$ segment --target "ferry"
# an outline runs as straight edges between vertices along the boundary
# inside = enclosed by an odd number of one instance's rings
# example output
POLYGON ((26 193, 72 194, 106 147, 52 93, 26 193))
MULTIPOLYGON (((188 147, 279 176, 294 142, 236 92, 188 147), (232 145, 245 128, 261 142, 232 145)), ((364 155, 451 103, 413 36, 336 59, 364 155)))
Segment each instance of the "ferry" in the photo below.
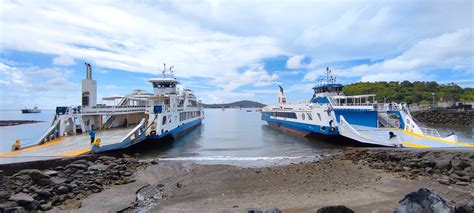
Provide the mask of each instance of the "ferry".
POLYGON ((129 94, 122 96, 113 96, 103 97, 103 103, 97 103, 97 81, 92 78, 92 66, 86 62, 86 78, 82 80, 81 106, 58 106, 49 126, 38 140, 25 144, 23 140, 18 139, 13 143, 11 152, 0 153, 0 164, 8 164, 68 157, 92 153, 101 153, 124 149, 139 143, 153 143, 177 139, 201 124, 204 117, 203 107, 196 97, 193 91, 179 86, 180 82, 175 77, 172 70, 163 69, 162 74, 148 80, 153 89, 152 93, 141 90, 135 90, 129 94))
POLYGON ((374 94, 347 96, 343 93, 343 85, 336 82, 336 78, 331 75, 331 69, 325 68, 326 80, 313 87, 314 93, 309 103, 287 104, 284 90, 281 86, 277 105, 264 107, 261 112, 262 120, 267 122, 270 127, 294 134, 306 137, 312 135, 322 135, 332 137, 343 137, 364 145, 377 146, 402 147, 428 148, 435 147, 460 147, 465 146, 474 147, 474 144, 458 142, 457 136, 453 134, 443 137, 434 129, 423 127, 416 123, 409 111, 406 103, 377 103, 374 94))
POLYGON ((31 109, 25 108, 21 110, 23 114, 28 113, 41 113, 41 110, 37 107, 35 105, 35 107, 31 109))

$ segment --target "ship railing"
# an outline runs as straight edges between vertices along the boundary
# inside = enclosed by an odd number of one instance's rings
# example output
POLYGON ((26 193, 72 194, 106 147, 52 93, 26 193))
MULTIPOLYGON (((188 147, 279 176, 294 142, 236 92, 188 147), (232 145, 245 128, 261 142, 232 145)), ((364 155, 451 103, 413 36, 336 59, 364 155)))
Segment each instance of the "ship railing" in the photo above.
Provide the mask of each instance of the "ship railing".
POLYGON ((438 130, 432 128, 420 127, 421 131, 422 129, 423 135, 428 136, 437 137, 441 137, 438 131, 438 130))

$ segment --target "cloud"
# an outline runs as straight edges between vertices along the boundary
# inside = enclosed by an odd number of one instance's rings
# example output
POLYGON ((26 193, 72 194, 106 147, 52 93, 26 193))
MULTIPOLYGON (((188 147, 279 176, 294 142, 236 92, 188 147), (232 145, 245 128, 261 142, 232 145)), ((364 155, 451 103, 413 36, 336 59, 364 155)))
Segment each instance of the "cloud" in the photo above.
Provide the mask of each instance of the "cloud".
MULTIPOLYGON (((79 103, 79 99, 76 95, 65 95, 65 91, 79 91, 80 88, 78 84, 72 82, 67 79, 70 75, 72 71, 56 68, 16 67, 0 63, 0 92, 1 98, 0 109, 17 109, 21 107, 36 105, 40 107, 52 108, 59 105, 79 103)), ((70 93, 74 94, 75 92, 70 93)))
POLYGON ((289 58, 286 63, 286 67, 289 69, 298 69, 302 67, 302 60, 306 57, 303 55, 296 55, 289 58))
POLYGON ((63 92, 68 91, 79 91, 80 89, 79 85, 71 82, 67 80, 64 78, 54 78, 49 80, 42 84, 36 85, 35 84, 34 89, 40 92, 55 91, 59 91, 63 92))
POLYGON ((89 61, 102 68, 117 69, 135 72, 155 73, 161 66, 163 62, 176 65, 176 75, 190 77, 194 76, 205 77, 214 77, 225 71, 236 71, 236 68, 256 62, 262 58, 284 53, 273 38, 266 36, 243 36, 216 31, 203 26, 195 25, 193 21, 169 12, 169 8, 165 8, 164 4, 125 2, 118 4, 114 2, 70 2, 66 4, 46 4, 33 1, 29 2, 5 1, 2 9, 2 30, 9 33, 4 33, 1 42, 1 48, 60 55, 53 60, 53 64, 69 65, 74 63, 74 58, 89 61))
POLYGON ((367 65, 369 64, 358 65, 346 70, 340 70, 339 74, 349 76, 362 76, 362 81, 403 80, 420 80, 424 79, 428 70, 451 69, 451 68, 473 73, 474 63, 473 57, 474 51, 472 47, 473 35, 472 30, 468 29, 462 29, 454 32, 446 33, 435 37, 423 39, 398 56, 378 63, 367 65))
POLYGON ((67 66, 74 65, 75 63, 74 58, 73 58, 69 56, 63 55, 59 55, 61 56, 58 56, 54 58, 53 59, 53 64, 56 65, 62 65, 67 66))
POLYGON ((260 87, 272 85, 278 79, 278 75, 274 73, 272 74, 267 72, 263 65, 259 64, 252 64, 242 73, 234 72, 230 72, 222 73, 222 75, 216 78, 213 82, 221 87, 226 91, 231 91, 245 85, 251 85, 255 87, 260 87))

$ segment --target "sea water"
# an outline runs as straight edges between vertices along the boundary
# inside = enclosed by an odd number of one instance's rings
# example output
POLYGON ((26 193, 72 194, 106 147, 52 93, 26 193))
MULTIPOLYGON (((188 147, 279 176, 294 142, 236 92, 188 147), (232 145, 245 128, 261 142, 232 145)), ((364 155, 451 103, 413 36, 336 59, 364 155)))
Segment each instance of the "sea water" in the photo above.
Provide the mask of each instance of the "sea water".
MULTIPOLYGON (((165 145, 153 146, 135 151, 145 158, 173 158, 187 160, 214 161, 218 162, 227 160, 238 161, 266 161, 287 159, 306 158, 310 156, 318 156, 330 150, 338 149, 342 146, 332 144, 331 141, 313 137, 307 138, 288 134, 271 128, 261 120, 261 114, 253 108, 250 113, 245 109, 228 109, 224 111, 220 109, 204 109, 205 117, 202 124, 181 138, 165 145)), ((0 111, 0 120, 38 120, 44 122, 4 127, 0 127, 0 152, 9 151, 14 141, 20 138, 23 146, 35 143, 49 126, 54 114, 54 110, 44 110, 40 113, 22 114, 20 110, 13 111, 0 111)), ((436 126, 443 136, 453 131, 459 136, 461 142, 474 143, 471 127, 456 127, 436 126)))

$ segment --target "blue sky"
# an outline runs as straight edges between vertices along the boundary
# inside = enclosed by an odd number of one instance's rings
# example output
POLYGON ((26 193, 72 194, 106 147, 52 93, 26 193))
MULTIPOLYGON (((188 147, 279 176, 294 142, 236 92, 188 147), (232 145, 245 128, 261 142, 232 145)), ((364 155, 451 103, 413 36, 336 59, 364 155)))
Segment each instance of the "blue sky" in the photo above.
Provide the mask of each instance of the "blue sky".
POLYGON ((78 105, 80 101, 80 84, 85 75, 84 61, 93 65, 93 78, 97 80, 99 97, 127 94, 134 89, 152 90, 146 79, 159 75, 164 63, 175 66, 175 73, 184 87, 193 89, 204 103, 220 103, 245 99, 259 101, 270 104, 277 102, 278 83, 286 89, 288 100, 293 102, 311 98, 311 89, 323 75, 326 66, 330 67, 340 83, 347 84, 360 81, 399 81, 406 80, 437 81, 443 83, 454 82, 464 87, 474 87, 474 74, 473 1, 467 1, 296 1, 106 1, 16 1, 2 0, 0 22, 0 92, 1 98, 0 109, 17 109, 36 105, 42 108, 53 108, 59 105, 78 105))

